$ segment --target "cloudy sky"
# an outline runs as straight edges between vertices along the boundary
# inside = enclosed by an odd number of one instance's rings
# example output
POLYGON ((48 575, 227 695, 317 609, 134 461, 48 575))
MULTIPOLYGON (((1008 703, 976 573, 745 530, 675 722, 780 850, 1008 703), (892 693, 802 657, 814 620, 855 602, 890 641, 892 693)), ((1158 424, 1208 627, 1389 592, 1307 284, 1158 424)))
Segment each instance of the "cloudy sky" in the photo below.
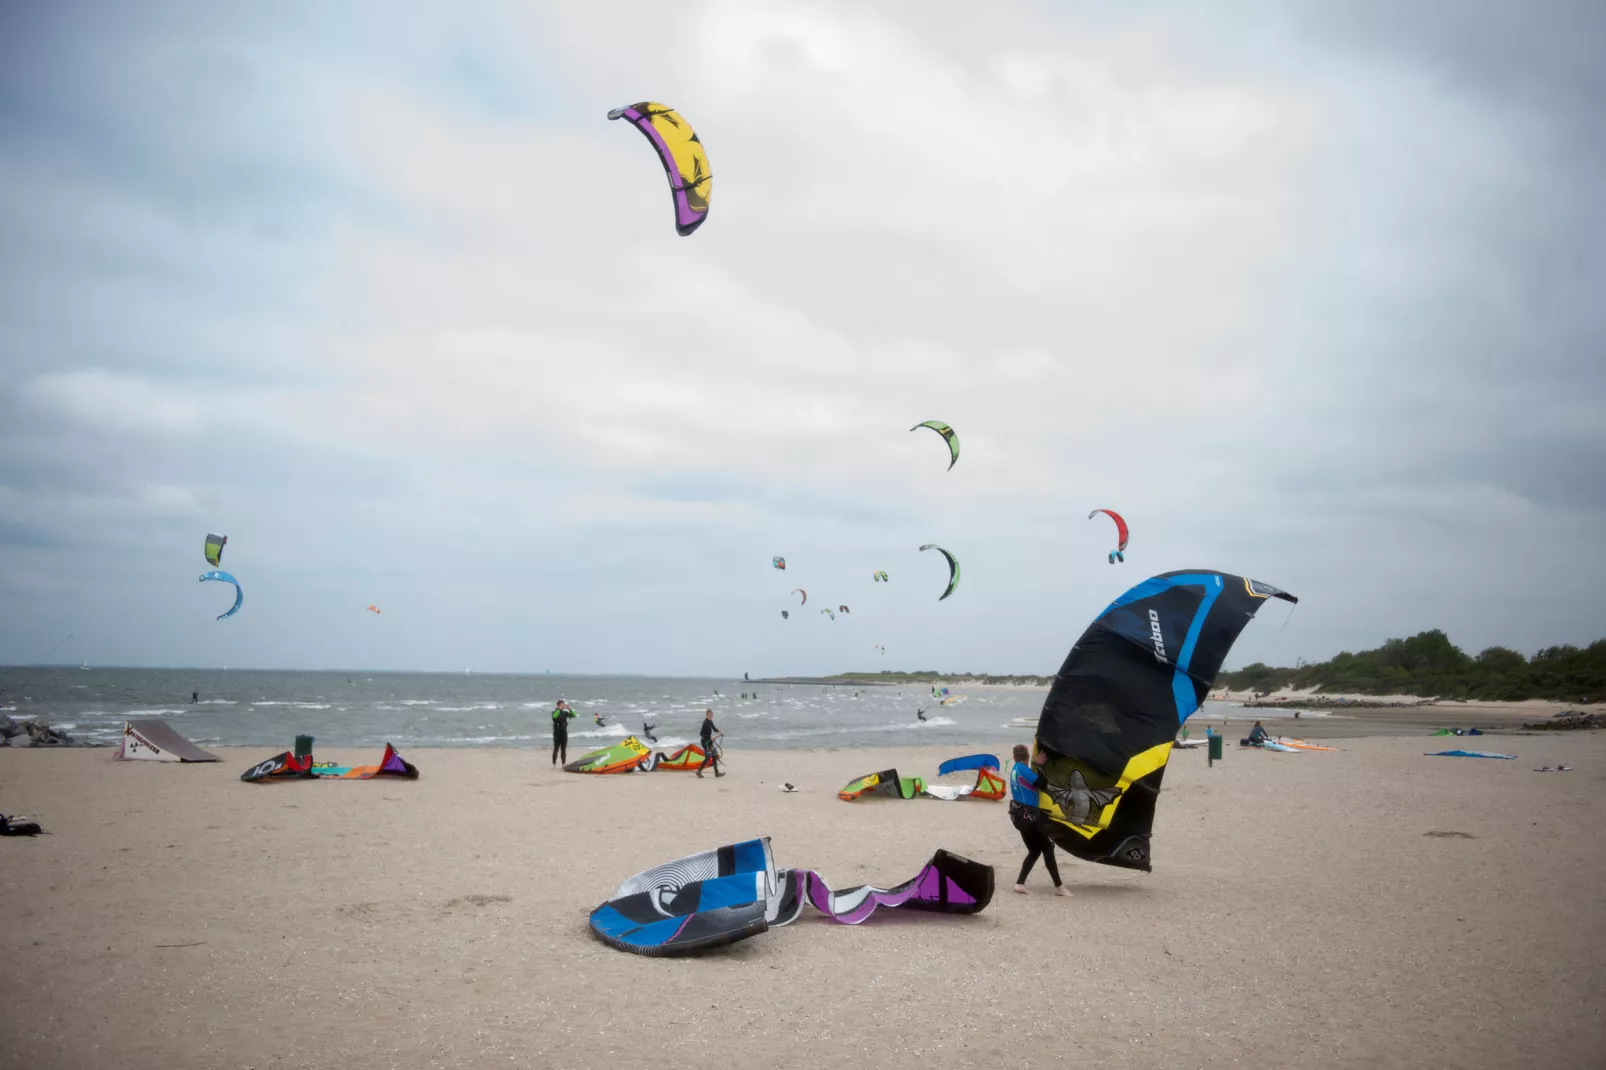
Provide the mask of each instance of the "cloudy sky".
POLYGON ((1246 632, 1230 662, 1310 660, 1438 626, 1466 649, 1591 641, 1606 633, 1606 221, 1606 76, 1593 51, 1606 22, 1590 2, 1273 3, 453 3, 425 16, 388 4, 145 3, 8 2, 0 14, 0 663, 72 658, 92 663, 760 675, 864 667, 1052 673, 1092 614, 1144 575, 1191 566, 1247 573, 1302 597, 1291 618, 1279 602, 1246 632), (710 221, 690 239, 676 236, 664 179, 644 139, 605 112, 644 98, 672 103, 698 127, 716 175, 710 221), (206 531, 230 535, 224 563, 246 587, 242 613, 218 624, 231 592, 198 582, 206 531), (1126 564, 1110 567, 1111 526, 1086 514, 1107 505, 1133 524, 1126 564), (934 417, 957 427, 965 452, 951 472, 937 436, 907 428, 934 417), (965 567, 957 593, 938 604, 947 569, 924 542, 950 547, 965 567), (826 603, 853 607, 833 624, 814 611, 826 603), (778 617, 800 584, 809 608, 778 617))

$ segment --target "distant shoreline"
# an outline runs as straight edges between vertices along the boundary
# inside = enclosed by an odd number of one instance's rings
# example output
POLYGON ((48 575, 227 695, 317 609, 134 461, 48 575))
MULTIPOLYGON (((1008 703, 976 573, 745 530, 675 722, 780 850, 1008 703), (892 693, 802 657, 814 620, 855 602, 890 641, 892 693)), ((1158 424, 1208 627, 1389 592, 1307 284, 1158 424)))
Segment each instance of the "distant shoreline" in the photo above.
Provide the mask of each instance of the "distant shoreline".
POLYGON ((867 687, 916 686, 932 684, 967 687, 984 690, 1009 690, 1048 691, 1053 677, 1021 676, 983 676, 898 673, 882 673, 870 674, 844 673, 830 676, 816 677, 779 677, 742 681, 751 684, 788 685, 811 685, 845 687, 867 687))

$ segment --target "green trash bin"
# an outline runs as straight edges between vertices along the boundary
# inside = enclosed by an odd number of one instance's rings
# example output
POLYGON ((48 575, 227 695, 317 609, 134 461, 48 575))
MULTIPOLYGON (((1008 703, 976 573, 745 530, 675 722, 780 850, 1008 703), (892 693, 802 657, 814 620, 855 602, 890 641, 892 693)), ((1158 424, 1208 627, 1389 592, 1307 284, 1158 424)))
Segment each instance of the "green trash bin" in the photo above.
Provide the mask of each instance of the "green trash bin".
POLYGON ((297 735, 295 738, 294 753, 295 757, 305 757, 311 755, 313 751, 314 737, 307 735, 297 735))
POLYGON ((1218 734, 1213 734, 1209 737, 1208 746, 1208 750, 1209 764, 1213 765, 1214 761, 1221 760, 1223 755, 1223 737, 1218 734))

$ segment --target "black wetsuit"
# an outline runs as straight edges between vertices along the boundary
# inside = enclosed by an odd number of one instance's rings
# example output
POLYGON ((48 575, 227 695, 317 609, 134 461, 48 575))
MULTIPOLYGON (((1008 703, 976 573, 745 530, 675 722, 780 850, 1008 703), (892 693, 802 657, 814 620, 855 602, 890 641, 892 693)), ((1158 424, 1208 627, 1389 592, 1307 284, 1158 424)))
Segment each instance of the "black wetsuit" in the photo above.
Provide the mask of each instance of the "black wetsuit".
POLYGON ((556 708, 552 711, 553 731, 553 749, 552 764, 558 764, 560 760, 566 764, 566 754, 568 726, 567 722, 576 716, 572 709, 556 708))
POLYGON ((699 776, 708 765, 713 764, 716 777, 724 775, 719 771, 717 754, 715 750, 714 737, 718 730, 712 719, 705 718, 700 728, 700 744, 704 754, 704 759, 697 771, 699 776))
MULTIPOLYGON (((1028 852, 1022 864, 1016 883, 1023 885, 1039 857, 1041 857, 1055 887, 1059 887, 1062 883, 1054 853, 1054 844, 1039 826, 1041 811, 1013 800, 1009 803, 1009 815, 1011 822, 1019 833, 1028 852)), ((1046 788, 1046 775, 1038 769, 1031 785, 1040 792, 1046 788)))
POLYGON ((649 726, 645 720, 643 723, 643 733, 650 742, 657 743, 658 741, 653 732, 656 727, 655 725, 649 726))

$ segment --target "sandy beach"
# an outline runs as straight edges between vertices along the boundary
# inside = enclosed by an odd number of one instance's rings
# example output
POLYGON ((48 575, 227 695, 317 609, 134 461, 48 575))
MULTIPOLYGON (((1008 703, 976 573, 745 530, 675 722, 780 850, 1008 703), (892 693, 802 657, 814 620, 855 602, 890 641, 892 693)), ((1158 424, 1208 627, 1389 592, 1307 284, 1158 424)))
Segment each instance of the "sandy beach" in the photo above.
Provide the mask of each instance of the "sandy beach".
MULTIPOLYGON (((1606 790, 1606 737, 1571 734, 1497 737, 1486 745, 1521 755, 1516 762, 1423 757, 1443 741, 1413 738, 1346 739, 1337 753, 1229 752, 1212 770, 1198 750, 1175 755, 1158 812, 1152 875, 1061 861, 1074 898, 1053 898, 1040 868, 1024 898, 1009 891, 1023 851, 1000 803, 835 799, 847 778, 887 766, 929 777, 947 750, 732 752, 725 780, 666 773, 596 778, 561 774, 534 750, 413 750, 420 781, 241 784, 237 776, 265 753, 230 749, 218 765, 115 763, 105 750, 0 753, 0 810, 32 814, 54 835, 1 841, 0 1064, 7 1067, 638 1067, 733 1062, 767 1067, 1093 1064, 1103 1067, 1595 1067, 1606 1047, 1605 853, 1596 822, 1606 790), (883 914, 854 929, 807 912, 800 923, 699 958, 657 961, 612 951, 589 935, 586 916, 627 875, 684 853, 768 834, 780 864, 816 867, 835 885, 906 880, 940 846, 997 866, 999 894, 978 917, 883 914), (1563 775, 1532 770, 1563 762, 1578 768, 1563 775)), ((328 751, 320 759, 370 761, 367 751, 328 751)))

